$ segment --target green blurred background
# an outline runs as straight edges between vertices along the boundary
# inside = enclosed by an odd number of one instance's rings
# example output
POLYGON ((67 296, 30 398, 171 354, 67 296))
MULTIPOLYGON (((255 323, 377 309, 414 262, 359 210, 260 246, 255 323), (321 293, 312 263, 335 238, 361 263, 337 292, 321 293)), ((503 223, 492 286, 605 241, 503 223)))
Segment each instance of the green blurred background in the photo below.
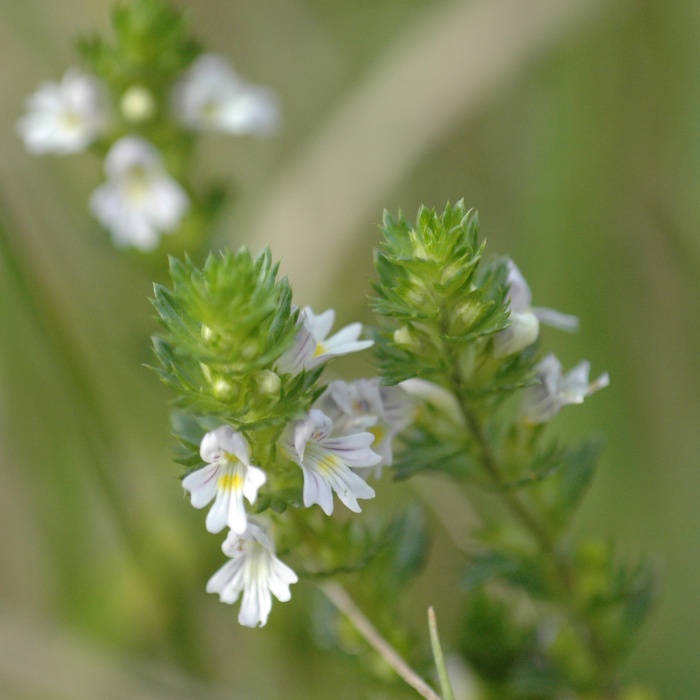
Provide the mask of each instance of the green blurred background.
MULTIPOLYGON (((656 686, 664 698, 695 700, 700 696, 700 548, 699 367, 700 163, 700 4, 691 0, 200 0, 180 3, 208 49, 227 56, 246 78, 277 90, 285 119, 280 133, 268 141, 207 136, 201 148, 201 168, 235 187, 235 196, 218 223, 216 246, 270 245, 294 285, 296 303, 337 308, 341 321, 370 320, 364 302, 372 273, 371 253, 383 207, 413 216, 420 203, 440 208, 461 197, 478 209, 491 252, 512 254, 534 290, 535 303, 578 314, 583 326, 577 337, 544 330, 544 340, 568 365, 591 358, 594 375, 608 369, 613 385, 581 408, 564 411, 557 427, 568 436, 602 432, 608 442, 595 485, 576 523, 578 531, 614 538, 620 558, 631 562, 650 552, 664 581, 661 601, 625 673, 656 686)), ((108 0, 0 0, 0 411, 0 698, 83 700, 97 698, 412 698, 401 690, 362 689, 353 660, 318 652, 313 641, 315 591, 309 582, 296 585, 291 603, 276 605, 264 631, 239 628, 235 611, 204 592, 205 580, 223 560, 218 541, 203 530, 203 514, 188 506, 169 458, 168 393, 142 365, 150 361, 149 335, 156 330, 148 300, 153 272, 112 249, 87 212, 86 200, 100 178, 100 165, 88 155, 34 158, 26 154, 13 129, 27 94, 78 61, 72 44, 77 35, 108 30, 108 0)), ((430 506, 434 545, 428 568, 410 590, 406 616, 422 640, 426 605, 434 604, 449 648, 462 558, 444 531, 465 536, 469 520, 444 483, 421 480, 395 487, 386 479, 369 511, 419 497, 430 506)))

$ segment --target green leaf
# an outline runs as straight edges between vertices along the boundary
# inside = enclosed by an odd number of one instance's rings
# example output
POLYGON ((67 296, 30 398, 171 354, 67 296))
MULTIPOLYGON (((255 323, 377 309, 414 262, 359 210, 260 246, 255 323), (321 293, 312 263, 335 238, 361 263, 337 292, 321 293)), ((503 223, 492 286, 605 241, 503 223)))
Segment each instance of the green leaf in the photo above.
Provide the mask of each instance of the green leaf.
POLYGON ((470 455, 468 444, 463 437, 457 436, 455 441, 436 436, 426 430, 416 428, 405 432, 402 438, 405 447, 396 454, 394 465, 394 473, 397 480, 405 479, 415 474, 423 472, 442 472, 451 476, 462 478, 473 476, 478 472, 479 468, 470 455))
MULTIPOLYGON (((495 598, 480 589, 468 597, 465 611, 462 622, 462 632, 459 645, 459 649, 479 676, 495 686, 495 690, 505 688, 512 675, 524 659, 531 659, 536 642, 535 630, 531 624, 518 618, 511 604, 505 600, 495 598)), ((493 697, 511 697, 504 692, 497 693, 493 697)))

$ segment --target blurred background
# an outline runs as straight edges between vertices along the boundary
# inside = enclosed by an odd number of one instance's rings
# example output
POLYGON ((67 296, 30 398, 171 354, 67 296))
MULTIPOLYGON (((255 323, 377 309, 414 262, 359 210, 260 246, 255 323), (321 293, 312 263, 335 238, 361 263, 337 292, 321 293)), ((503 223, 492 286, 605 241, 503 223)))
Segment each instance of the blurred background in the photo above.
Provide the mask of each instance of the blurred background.
MULTIPOLYGON (((225 55, 248 80, 274 88, 282 106, 284 127, 273 139, 206 137, 201 148, 201 167, 236 189, 217 225, 216 247, 270 245, 294 285, 296 303, 337 309, 340 321, 371 320, 365 306, 382 208, 414 217, 420 203, 439 208, 460 198, 479 210, 490 252, 511 254, 533 288, 534 302, 581 316, 582 330, 576 337, 545 330, 543 339, 569 366, 588 357, 594 376, 608 369, 612 387, 557 419, 560 432, 571 437, 598 431, 607 443, 596 481, 575 526, 579 531, 614 538, 620 559, 633 563, 648 552, 661 572, 663 596, 625 672, 676 700, 700 698, 700 546, 700 364, 696 358, 700 334, 700 4, 691 0, 311 0, 181 0, 173 4, 188 11, 193 29, 211 51, 225 55)), ((26 95, 79 61, 72 44, 78 35, 108 31, 110 2, 106 0, 0 0, 0 699, 188 698, 412 698, 408 691, 361 687, 351 659, 318 651, 313 641, 315 586, 305 581, 294 587, 291 603, 276 605, 264 631, 240 628, 236 611, 204 592, 205 579, 224 561, 218 546, 182 493, 170 454, 168 393, 143 365, 151 361, 148 337, 157 330, 148 301, 154 274, 134 257, 116 252, 87 212, 87 198, 101 178, 100 165, 91 155, 31 158, 14 133, 26 95)), ((450 627, 462 562, 446 531, 461 533, 469 525, 446 484, 419 479, 406 485, 383 481, 374 511, 410 499, 424 500, 432 514, 433 550, 426 570, 410 590, 406 617, 424 643, 424 608, 435 603, 446 648, 458 632, 450 627)), ((348 363, 342 368, 359 374, 372 368, 348 363)))

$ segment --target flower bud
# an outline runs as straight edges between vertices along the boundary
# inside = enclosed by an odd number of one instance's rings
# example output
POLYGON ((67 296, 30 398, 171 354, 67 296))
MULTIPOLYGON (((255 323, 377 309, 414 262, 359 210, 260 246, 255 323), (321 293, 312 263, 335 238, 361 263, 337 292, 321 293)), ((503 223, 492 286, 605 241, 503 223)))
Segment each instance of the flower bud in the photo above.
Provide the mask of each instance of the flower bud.
POLYGON ((125 91, 120 102, 120 110, 123 116, 128 122, 137 123, 146 121, 150 119, 155 115, 157 107, 156 103, 151 93, 145 88, 139 85, 134 85, 125 91))
POLYGON ((394 331, 393 336, 393 340, 395 344, 402 345, 414 345, 415 341, 407 325, 404 325, 394 331))
POLYGON ((257 387, 260 394, 271 396, 278 396, 281 388, 281 381, 279 377, 275 372, 268 370, 263 370, 257 374, 256 379, 257 387))
POLYGON ((237 398, 239 392, 237 386, 226 379, 220 377, 214 381, 212 388, 214 396, 219 400, 228 402, 237 398))
POLYGON ((483 304, 477 301, 471 299, 467 299, 457 304, 452 314, 452 324, 451 332, 455 334, 459 333, 464 329, 468 329, 479 320, 483 313, 484 309, 483 304))
POLYGON ((532 344, 537 340, 539 333, 539 321, 534 313, 528 312, 523 313, 511 312, 510 316, 511 326, 501 331, 494 336, 494 357, 501 358, 520 352, 532 344))

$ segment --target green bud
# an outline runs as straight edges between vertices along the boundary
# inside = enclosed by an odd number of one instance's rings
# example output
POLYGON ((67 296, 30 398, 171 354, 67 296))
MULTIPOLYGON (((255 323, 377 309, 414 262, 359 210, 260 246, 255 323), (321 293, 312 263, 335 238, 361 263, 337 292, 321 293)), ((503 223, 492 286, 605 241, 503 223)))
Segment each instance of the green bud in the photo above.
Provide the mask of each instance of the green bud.
POLYGON ((610 545, 602 540, 590 539, 580 544, 576 556, 579 572, 577 591, 579 599, 585 603, 607 593, 611 585, 611 552, 610 545))
POLYGON ((596 668, 595 663, 587 649, 583 647, 580 636, 569 626, 563 625, 559 629, 549 648, 549 653, 568 677, 572 678, 577 685, 590 686, 595 684, 596 674, 596 668))
POLYGON ((413 345, 415 341, 411 334, 409 327, 406 325, 404 325, 399 328, 393 333, 393 341, 398 345, 413 345))
POLYGON ((456 322, 462 325, 466 328, 472 325, 480 316, 483 311, 481 304, 469 297, 457 304, 453 311, 453 317, 456 322))
POLYGON ((271 396, 278 396, 281 388, 281 381, 279 377, 275 372, 268 370, 263 370, 257 374, 256 379, 257 387, 260 394, 271 396))
POLYGON ((385 239, 375 258, 379 281, 375 286, 377 297, 370 301, 374 311, 397 325, 382 332, 385 342, 377 345, 385 381, 394 383, 413 376, 435 376, 436 368, 446 368, 450 354, 449 343, 457 343, 463 346, 472 341, 505 328, 508 322, 505 280, 506 270, 503 264, 487 266, 484 273, 479 269, 483 246, 478 240, 478 218, 474 212, 466 212, 462 201, 453 206, 448 204, 442 214, 421 207, 414 227, 401 217, 396 219, 386 212, 382 229, 385 239), (411 343, 406 342, 405 322, 411 322, 411 343), (420 337, 414 332, 421 328, 420 337))
POLYGON ((214 396, 219 400, 228 402, 237 397, 238 393, 237 387, 229 381, 221 377, 213 382, 212 388, 214 396))
POLYGON ((167 334, 165 341, 155 342, 156 352, 164 368, 161 375, 165 381, 189 396, 196 397, 202 380, 210 384, 212 397, 226 405, 225 409, 233 420, 242 419, 241 411, 247 411, 244 395, 250 390, 244 389, 257 373, 262 372, 264 391, 272 394, 275 389, 273 365, 294 339, 295 323, 291 308, 291 291, 286 280, 276 280, 277 265, 273 265, 267 249, 254 259, 247 250, 241 249, 236 253, 226 252, 220 255, 210 255, 203 269, 198 269, 188 260, 171 259, 172 290, 156 285, 154 303, 167 334))

